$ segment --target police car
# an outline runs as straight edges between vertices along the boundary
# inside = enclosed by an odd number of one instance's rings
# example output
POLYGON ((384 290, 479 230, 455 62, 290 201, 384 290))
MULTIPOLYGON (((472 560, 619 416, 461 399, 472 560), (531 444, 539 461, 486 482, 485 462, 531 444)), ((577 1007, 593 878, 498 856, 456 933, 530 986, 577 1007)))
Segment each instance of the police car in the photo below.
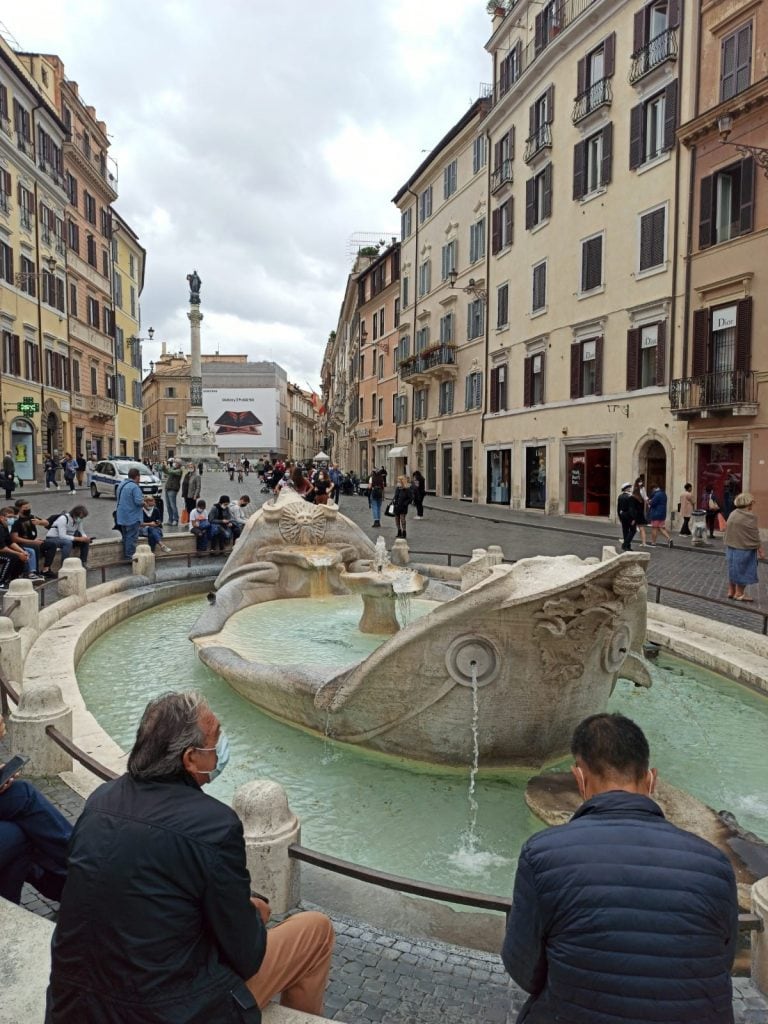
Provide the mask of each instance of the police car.
POLYGON ((115 458, 97 463, 91 476, 90 493, 93 498, 98 498, 103 494, 114 498, 118 487, 123 481, 128 479, 128 473, 133 468, 137 468, 140 473, 139 486, 144 494, 160 495, 162 491, 162 481, 145 465, 135 460, 128 458, 115 458))

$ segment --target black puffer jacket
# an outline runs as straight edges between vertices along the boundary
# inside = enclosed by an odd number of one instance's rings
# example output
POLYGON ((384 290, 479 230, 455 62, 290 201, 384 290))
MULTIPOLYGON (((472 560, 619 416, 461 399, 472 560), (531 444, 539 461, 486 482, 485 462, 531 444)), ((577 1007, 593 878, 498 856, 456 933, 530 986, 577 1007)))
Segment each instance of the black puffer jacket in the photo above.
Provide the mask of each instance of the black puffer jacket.
POLYGON ((395 490, 393 499, 394 511, 395 515, 406 515, 409 507, 412 501, 412 492, 410 487, 405 488, 398 486, 395 490))
POLYGON ((517 1020, 529 1024, 733 1024, 731 970, 738 936, 738 912, 734 874, 728 859, 711 844, 667 822, 657 804, 647 797, 613 790, 586 801, 567 824, 542 831, 525 842, 518 864, 513 904, 501 957, 513 979, 532 995, 517 1020))
POLYGON ((88 800, 72 835, 67 878, 52 944, 52 971, 46 1024, 224 1024, 261 1019, 256 1006, 242 1014, 236 1000, 247 1003, 249 995, 242 981, 258 971, 266 946, 266 930, 251 900, 241 823, 232 809, 204 793, 188 775, 142 782, 125 775, 100 787, 88 800))

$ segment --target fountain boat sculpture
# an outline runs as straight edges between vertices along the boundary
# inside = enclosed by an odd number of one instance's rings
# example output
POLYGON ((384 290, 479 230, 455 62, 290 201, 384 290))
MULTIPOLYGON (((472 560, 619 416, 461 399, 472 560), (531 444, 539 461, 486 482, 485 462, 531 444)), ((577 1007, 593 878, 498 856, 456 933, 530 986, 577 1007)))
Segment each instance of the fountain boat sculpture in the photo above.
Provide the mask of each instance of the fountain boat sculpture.
POLYGON ((512 565, 481 566, 474 584, 460 594, 407 569, 386 564, 366 535, 333 505, 312 506, 290 491, 254 513, 216 583, 215 601, 201 616, 191 634, 201 660, 259 708, 292 724, 383 753, 447 765, 465 766, 474 759, 472 728, 473 690, 478 696, 478 732, 480 765, 539 767, 565 754, 574 726, 587 715, 603 710, 619 675, 650 685, 642 654, 646 623, 646 555, 607 553, 603 560, 581 560, 575 556, 529 558, 512 565), (278 666, 247 659, 223 643, 219 635, 230 616, 263 602, 292 597, 297 603, 296 630, 301 628, 300 600, 323 593, 340 595, 360 591, 364 605, 361 629, 390 635, 375 652, 351 667, 334 667, 332 658, 318 658, 318 664, 290 664, 290 637, 271 637, 269 643, 284 644, 287 659, 278 666), (404 590, 442 602, 432 611, 398 631, 393 604, 404 590))

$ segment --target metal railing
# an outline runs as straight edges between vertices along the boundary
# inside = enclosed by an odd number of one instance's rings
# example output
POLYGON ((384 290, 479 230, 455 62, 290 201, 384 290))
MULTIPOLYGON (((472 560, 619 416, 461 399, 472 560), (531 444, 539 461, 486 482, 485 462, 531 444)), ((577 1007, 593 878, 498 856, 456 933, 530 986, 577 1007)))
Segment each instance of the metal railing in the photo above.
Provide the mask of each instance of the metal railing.
POLYGON ((672 411, 693 411, 732 407, 738 405, 757 405, 757 387, 754 371, 730 370, 672 380, 670 385, 669 395, 672 411))
MULTIPOLYGON (((649 590, 655 590, 654 604, 661 604, 661 593, 665 592, 710 603, 734 611, 734 603, 718 598, 714 598, 662 584, 654 583, 649 581, 647 585, 649 590)), ((768 635, 768 612, 753 607, 748 604, 741 603, 738 610, 755 615, 762 618, 762 635, 768 635)))
POLYGON ((609 78, 602 78, 593 83, 576 97, 572 113, 572 121, 575 125, 595 110, 603 106, 611 105, 612 99, 612 93, 611 82, 609 78))
POLYGON ((532 135, 526 139, 526 144, 523 158, 526 163, 532 160, 534 156, 546 148, 551 148, 552 144, 552 138, 551 125, 548 123, 544 123, 537 128, 532 135))
POLYGON ((505 159, 493 170, 491 178, 491 191, 494 192, 500 188, 504 183, 512 183, 513 179, 512 161, 509 159, 505 159))
POLYGON ((456 345, 445 343, 432 350, 423 352, 411 357, 400 364, 399 370, 401 379, 405 380, 411 377, 445 365, 456 365, 456 345))
POLYGON ((676 60, 678 53, 678 37, 677 28, 669 28, 659 34, 631 56, 631 66, 629 76, 629 84, 634 84, 656 67, 668 60, 676 60))

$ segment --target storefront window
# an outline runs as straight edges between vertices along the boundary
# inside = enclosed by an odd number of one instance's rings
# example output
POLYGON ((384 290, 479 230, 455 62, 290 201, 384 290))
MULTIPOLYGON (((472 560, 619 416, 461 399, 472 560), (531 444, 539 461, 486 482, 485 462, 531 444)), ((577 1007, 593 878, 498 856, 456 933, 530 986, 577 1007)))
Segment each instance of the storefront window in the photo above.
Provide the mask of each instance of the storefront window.
POLYGON ((487 477, 488 485, 487 502, 509 505, 510 501, 511 457, 511 449, 491 450, 487 454, 487 477))
POLYGON ((472 442, 463 442, 461 446, 461 497, 464 499, 472 499, 473 493, 473 447, 472 442))
POLYGON ((697 498, 700 507, 706 507, 703 503, 703 497, 706 491, 713 489, 726 518, 732 509, 735 498, 742 489, 743 483, 743 445, 739 443, 727 444, 697 444, 697 498))
POLYGON ((546 445, 526 448, 526 507, 537 509, 546 509, 546 445))

